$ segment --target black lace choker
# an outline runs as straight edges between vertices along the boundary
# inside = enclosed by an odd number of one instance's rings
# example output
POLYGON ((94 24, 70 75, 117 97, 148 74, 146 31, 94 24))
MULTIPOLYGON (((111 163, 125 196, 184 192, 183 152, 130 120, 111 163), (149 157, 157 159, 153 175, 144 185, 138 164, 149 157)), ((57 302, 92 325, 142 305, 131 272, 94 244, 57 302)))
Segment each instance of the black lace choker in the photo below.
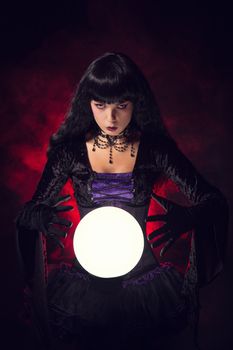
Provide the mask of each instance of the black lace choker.
POLYGON ((129 142, 128 140, 129 132, 128 128, 127 128, 119 134, 115 136, 112 136, 107 134, 101 130, 99 130, 98 134, 94 137, 94 141, 92 151, 95 152, 97 147, 100 149, 105 149, 109 147, 110 148, 109 157, 109 163, 113 165, 113 154, 112 156, 113 147, 116 151, 121 152, 125 152, 130 144, 131 144, 131 151, 130 153, 131 157, 135 157, 135 150, 133 142, 129 142))

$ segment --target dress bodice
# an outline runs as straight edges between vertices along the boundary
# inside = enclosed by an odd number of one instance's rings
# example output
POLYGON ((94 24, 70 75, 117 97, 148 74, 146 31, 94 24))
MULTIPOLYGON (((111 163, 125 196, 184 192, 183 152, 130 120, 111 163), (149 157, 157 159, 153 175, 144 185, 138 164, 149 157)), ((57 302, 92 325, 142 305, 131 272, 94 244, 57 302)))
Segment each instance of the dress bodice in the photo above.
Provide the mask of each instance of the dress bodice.
POLYGON ((132 176, 132 172, 128 172, 124 173, 96 173, 96 176, 92 183, 92 194, 94 202, 100 204, 110 200, 113 204, 115 201, 117 206, 118 201, 123 202, 132 200, 133 196, 134 189, 132 176))

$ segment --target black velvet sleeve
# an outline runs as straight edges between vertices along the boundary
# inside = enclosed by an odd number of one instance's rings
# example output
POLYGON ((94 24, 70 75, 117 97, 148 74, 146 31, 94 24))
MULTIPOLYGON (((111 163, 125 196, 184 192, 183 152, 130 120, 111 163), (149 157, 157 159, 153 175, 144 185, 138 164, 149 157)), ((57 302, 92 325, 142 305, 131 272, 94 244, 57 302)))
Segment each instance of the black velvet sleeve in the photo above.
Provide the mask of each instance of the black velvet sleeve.
POLYGON ((31 200, 38 203, 48 198, 51 198, 56 196, 66 182, 69 176, 69 173, 72 160, 72 154, 68 146, 69 145, 60 145, 52 151, 48 158, 47 162, 45 166, 41 177, 36 190, 31 200))
POLYGON ((19 262, 21 266, 22 272, 28 280, 33 277, 34 270, 35 248, 40 235, 40 234, 35 228, 33 224, 33 214, 36 206, 46 200, 57 196, 69 177, 70 168, 72 161, 72 157, 69 151, 68 145, 60 145, 51 152, 48 158, 43 171, 35 192, 34 193, 31 200, 27 202, 19 213, 16 219, 16 234, 19 262))
POLYGON ((17 221, 19 225, 31 229, 30 217, 36 205, 42 202, 52 198, 56 197, 66 182, 69 176, 70 166, 72 161, 72 157, 67 146, 61 145, 53 150, 48 159, 46 163, 40 179, 35 192, 34 193, 31 200, 26 203, 25 204, 19 216, 17 221))
POLYGON ((166 177, 172 180, 176 183, 183 194, 188 198, 192 205, 192 208, 198 220, 195 230, 195 236, 197 251, 197 261, 199 273, 199 283, 201 285, 212 280, 218 273, 222 269, 226 246, 228 223, 228 204, 226 199, 219 189, 210 184, 196 169, 183 153, 180 151, 176 145, 166 145, 165 147, 159 148, 155 148, 154 152, 154 156, 156 160, 156 167, 164 173, 166 177))
POLYGON ((222 206, 225 207, 226 203, 225 197, 223 195, 218 189, 210 184, 196 169, 187 157, 175 146, 170 145, 162 149, 155 151, 157 162, 157 166, 165 175, 176 183, 182 192, 194 206, 199 206, 205 210, 205 219, 208 221, 212 221, 222 206))

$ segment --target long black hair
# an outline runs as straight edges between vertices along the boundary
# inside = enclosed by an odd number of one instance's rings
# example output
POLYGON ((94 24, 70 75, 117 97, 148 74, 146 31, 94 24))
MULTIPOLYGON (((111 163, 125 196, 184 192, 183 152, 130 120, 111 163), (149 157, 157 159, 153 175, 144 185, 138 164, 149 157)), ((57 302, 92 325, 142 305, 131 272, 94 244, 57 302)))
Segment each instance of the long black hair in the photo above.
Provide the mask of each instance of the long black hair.
POLYGON ((91 99, 98 101, 109 103, 115 103, 129 100, 134 104, 133 113, 131 122, 141 133, 152 134, 156 136, 164 136, 169 139, 171 138, 161 119, 157 102, 149 85, 143 74, 139 68, 127 55, 117 52, 108 52, 96 59, 90 64, 82 77, 72 100, 70 108, 65 119, 58 130, 50 139, 49 151, 56 145, 87 134, 90 130, 94 130, 96 126, 90 104, 91 99))

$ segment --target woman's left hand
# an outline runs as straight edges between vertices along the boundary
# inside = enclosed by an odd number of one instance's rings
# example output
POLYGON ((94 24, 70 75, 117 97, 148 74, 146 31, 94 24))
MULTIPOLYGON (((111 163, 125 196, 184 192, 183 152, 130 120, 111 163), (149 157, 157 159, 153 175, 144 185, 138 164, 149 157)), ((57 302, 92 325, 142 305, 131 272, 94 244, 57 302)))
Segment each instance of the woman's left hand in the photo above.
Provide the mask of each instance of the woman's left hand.
POLYGON ((194 222, 192 212, 192 207, 184 207, 177 204, 165 198, 159 196, 152 192, 152 198, 162 205, 165 210, 166 210, 166 214, 163 214, 148 216, 146 220, 147 222, 156 221, 160 221, 164 222, 164 225, 150 233, 148 236, 148 240, 151 241, 156 237, 162 235, 159 239, 151 243, 152 248, 158 247, 160 245, 164 242, 166 242, 160 252, 160 256, 163 256, 173 243, 184 233, 194 228, 194 222))

